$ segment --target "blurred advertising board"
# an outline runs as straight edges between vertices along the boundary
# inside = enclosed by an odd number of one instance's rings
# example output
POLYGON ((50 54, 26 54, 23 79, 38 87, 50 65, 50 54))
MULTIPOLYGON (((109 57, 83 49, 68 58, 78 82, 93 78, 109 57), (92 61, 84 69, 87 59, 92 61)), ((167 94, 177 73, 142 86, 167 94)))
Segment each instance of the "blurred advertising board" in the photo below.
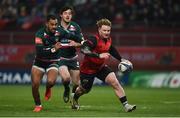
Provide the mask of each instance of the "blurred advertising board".
POLYGON ((139 65, 171 65, 179 65, 180 67, 180 51, 180 47, 123 47, 125 48, 121 47, 123 48, 119 48, 119 51, 122 56, 123 57, 133 61, 135 63, 139 65))
MULTIPOLYGON (((30 68, 29 70, 21 69, 0 69, 0 85, 3 84, 31 84, 31 79, 30 68)), ((96 78, 95 79, 94 84, 99 85, 103 85, 102 81, 101 81, 96 78)), ((47 76, 45 75, 44 75, 41 81, 42 84, 45 84, 47 80, 47 76)), ((56 81, 57 84, 61 84, 62 82, 62 80, 60 76, 59 75, 56 81)))
MULTIPOLYGON (((176 70, 180 70, 180 51, 180 47, 118 47, 117 48, 122 57, 129 60, 133 63, 134 69, 135 70, 171 70, 169 71, 176 70)), ((110 63, 114 64, 114 62, 117 66, 117 62, 115 60, 111 60, 110 63)))
MULTIPOLYGON (((129 60, 133 63, 134 69, 135 70, 171 70, 169 71, 176 70, 180 70, 180 47, 117 47, 118 50, 123 58, 125 58, 129 60)), ((32 64, 32 62, 34 58, 35 51, 35 47, 32 45, 0 45, 0 63, 1 67, 0 68, 6 67, 10 67, 11 68, 18 65, 19 69, 20 68, 22 64, 22 68, 27 67, 24 65, 32 64)), ((109 61, 108 59, 107 61, 111 67, 113 67, 114 70, 117 69, 117 64, 118 64, 117 60, 113 59, 113 57, 111 57, 109 61)), ((79 59, 81 63, 81 61, 83 56, 80 53, 79 59)))
POLYGON ((17 70, 13 69, 11 69, 5 70, 7 69, 3 70, 5 69, 0 69, 0 84, 27 84, 31 83, 30 74, 30 70, 25 70, 15 69, 17 70))
POLYGON ((3 63, 27 63, 32 62, 33 57, 34 59, 34 55, 35 51, 34 53, 35 47, 32 45, 0 45, 0 64, 3 63))
MULTIPOLYGON (((26 70, 18 69, 14 70, 16 69, 10 69, 6 70, 6 69, 4 70, 0 69, 0 84, 31 84, 31 79, 30 70, 26 70)), ((45 74, 41 82, 43 84, 47 83, 46 82, 46 78, 47 78, 45 74)), ((61 79, 62 78, 58 77, 56 82, 57 84, 61 83, 61 79)))
MULTIPOLYGON (((122 85, 129 85, 133 87, 137 87, 156 88, 180 88, 180 72, 175 71, 169 72, 148 71, 135 71, 127 75, 123 75, 117 76, 122 85)), ((5 70, 0 69, 0 85, 5 84, 31 84, 31 79, 30 70, 15 69, 11 69, 5 70)), ((97 85, 104 85, 104 83, 96 78, 95 79, 94 84, 97 85)), ((47 79, 46 75, 45 74, 41 82, 43 84, 45 84, 47 80, 47 79)), ((62 82, 61 78, 59 75, 56 82, 57 84, 61 84, 62 82)))
POLYGON ((129 82, 130 80, 130 85, 134 87, 139 87, 156 88, 180 88, 180 72, 176 71, 169 72, 165 72, 149 71, 135 71, 137 72, 133 72, 130 77, 129 82))
MULTIPOLYGON (((129 75, 123 76, 124 79, 119 80, 121 81, 125 84, 129 84, 136 87, 136 86, 157 87, 172 87, 170 88, 180 87, 180 73, 178 72, 180 69, 180 47, 116 47, 120 53, 122 57, 127 59, 131 61, 133 63, 134 71, 129 75), (137 70, 139 70, 140 74, 138 74, 137 70)), ((0 45, 0 84, 4 84, 8 83, 13 84, 19 83, 20 84, 28 84, 31 82, 30 77, 30 72, 33 59, 34 59, 35 49, 34 45, 0 45)), ((108 64, 113 68, 113 70, 117 71, 117 69, 118 61, 117 61, 111 57, 110 60, 107 60, 108 64)), ((102 84, 102 82, 96 79, 94 84, 102 84)), ((83 57, 81 53, 79 57, 80 63, 83 57)), ((47 79, 43 79, 41 83, 45 83, 47 79)), ((57 83, 61 83, 61 79, 57 79, 57 83)), ((121 75, 117 77, 122 79, 121 75)))

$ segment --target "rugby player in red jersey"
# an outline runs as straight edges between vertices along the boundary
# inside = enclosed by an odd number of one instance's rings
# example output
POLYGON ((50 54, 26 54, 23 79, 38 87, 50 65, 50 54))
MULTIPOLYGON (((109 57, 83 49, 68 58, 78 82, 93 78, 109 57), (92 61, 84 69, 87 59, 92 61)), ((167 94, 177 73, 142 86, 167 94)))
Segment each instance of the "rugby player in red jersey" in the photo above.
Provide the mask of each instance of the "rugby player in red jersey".
POLYGON ((136 105, 132 105, 128 104, 127 98, 125 94, 124 90, 120 84, 114 72, 105 64, 105 60, 109 58, 110 56, 111 55, 117 59, 117 60, 121 61, 122 58, 112 44, 112 40, 110 36, 111 30, 111 22, 107 19, 102 19, 98 21, 97 20, 98 33, 93 36, 89 37, 87 40, 82 43, 82 46, 81 50, 85 55, 80 67, 80 78, 81 82, 80 86, 76 89, 74 96, 72 96, 72 100, 71 101, 72 105, 72 109, 79 109, 80 107, 78 103, 78 101, 79 97, 86 93, 87 93, 91 90, 93 83, 95 77, 96 77, 104 82, 108 83, 114 90, 116 95, 122 104, 126 112, 130 112, 136 109, 136 105))

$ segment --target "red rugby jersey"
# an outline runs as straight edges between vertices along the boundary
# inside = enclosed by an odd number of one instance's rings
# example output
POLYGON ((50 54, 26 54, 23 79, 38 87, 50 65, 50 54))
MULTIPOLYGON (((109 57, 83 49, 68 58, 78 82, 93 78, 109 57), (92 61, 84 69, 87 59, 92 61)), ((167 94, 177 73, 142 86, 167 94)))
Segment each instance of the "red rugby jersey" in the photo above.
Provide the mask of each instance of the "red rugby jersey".
MULTIPOLYGON (((86 55, 85 55, 80 67, 80 71, 83 73, 89 74, 93 74, 97 72, 104 66, 105 60, 106 59, 96 58, 98 57, 93 57, 86 55)), ((109 50, 111 46, 112 42, 111 38, 106 39, 106 41, 100 38, 100 37, 97 33, 94 37, 97 43, 96 44, 92 44, 94 47, 92 51, 92 52, 100 54, 101 53, 105 53, 109 52, 109 50)), ((92 41, 91 43, 93 43, 92 41)))

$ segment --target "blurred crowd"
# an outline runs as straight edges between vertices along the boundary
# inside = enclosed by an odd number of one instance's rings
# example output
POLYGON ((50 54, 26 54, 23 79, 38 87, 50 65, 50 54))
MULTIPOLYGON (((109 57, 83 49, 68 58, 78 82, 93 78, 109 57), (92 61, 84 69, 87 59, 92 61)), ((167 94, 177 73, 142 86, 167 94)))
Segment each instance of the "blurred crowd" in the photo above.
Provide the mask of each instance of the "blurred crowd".
POLYGON ((179 27, 180 25, 178 22, 180 21, 180 0, 0 0, 0 29, 15 29, 19 28, 28 30, 36 26, 42 25, 43 22, 47 14, 57 14, 60 8, 65 5, 72 5, 74 8, 76 13, 74 18, 77 23, 82 27, 89 27, 94 26, 96 21, 101 18, 109 18, 113 22, 114 26, 118 28, 122 28, 135 26, 154 27, 152 26, 169 27, 179 27))

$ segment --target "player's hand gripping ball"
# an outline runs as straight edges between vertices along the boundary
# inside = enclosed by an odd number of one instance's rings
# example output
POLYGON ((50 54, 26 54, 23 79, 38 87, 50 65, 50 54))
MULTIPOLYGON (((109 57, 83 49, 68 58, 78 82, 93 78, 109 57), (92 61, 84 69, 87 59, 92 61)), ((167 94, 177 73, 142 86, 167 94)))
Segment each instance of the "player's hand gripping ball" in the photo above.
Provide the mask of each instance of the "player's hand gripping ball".
POLYGON ((118 63, 118 68, 120 72, 124 73, 128 73, 132 71, 133 69, 133 64, 128 60, 124 59, 123 58, 119 64, 118 63))

